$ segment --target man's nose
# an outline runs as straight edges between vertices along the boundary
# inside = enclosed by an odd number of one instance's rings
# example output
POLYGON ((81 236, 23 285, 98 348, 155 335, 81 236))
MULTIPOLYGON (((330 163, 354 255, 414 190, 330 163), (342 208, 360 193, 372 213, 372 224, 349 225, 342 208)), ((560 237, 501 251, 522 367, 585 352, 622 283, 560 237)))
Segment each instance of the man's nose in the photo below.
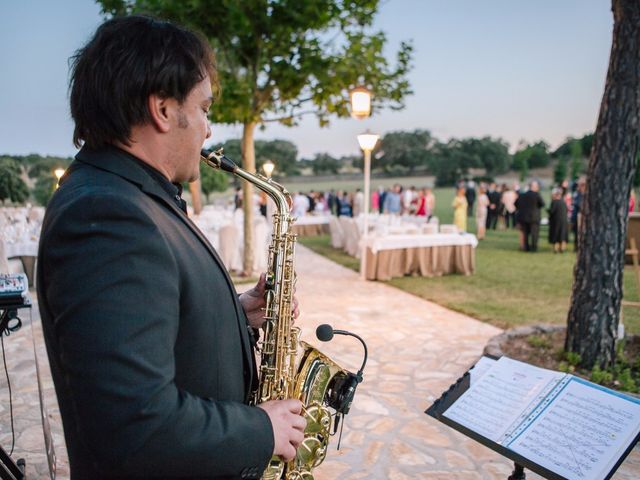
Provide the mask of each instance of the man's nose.
POLYGON ((207 132, 206 139, 210 138, 212 133, 211 126, 208 122, 207 125, 207 132))

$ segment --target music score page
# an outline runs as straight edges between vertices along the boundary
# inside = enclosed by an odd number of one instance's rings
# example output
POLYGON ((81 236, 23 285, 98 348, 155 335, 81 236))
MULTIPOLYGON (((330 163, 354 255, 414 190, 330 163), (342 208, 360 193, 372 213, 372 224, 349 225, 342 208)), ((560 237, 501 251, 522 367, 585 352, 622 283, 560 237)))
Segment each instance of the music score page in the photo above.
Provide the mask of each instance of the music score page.
POLYGON ((548 404, 536 412, 536 416, 516 435, 505 444, 507 448, 570 480, 599 480, 605 478, 640 431, 640 400, 626 396, 572 376, 548 404))
POLYGON ((497 443, 502 443, 528 415, 567 375, 537 367, 502 356, 495 364, 470 386, 451 407, 444 412, 444 416, 497 443))

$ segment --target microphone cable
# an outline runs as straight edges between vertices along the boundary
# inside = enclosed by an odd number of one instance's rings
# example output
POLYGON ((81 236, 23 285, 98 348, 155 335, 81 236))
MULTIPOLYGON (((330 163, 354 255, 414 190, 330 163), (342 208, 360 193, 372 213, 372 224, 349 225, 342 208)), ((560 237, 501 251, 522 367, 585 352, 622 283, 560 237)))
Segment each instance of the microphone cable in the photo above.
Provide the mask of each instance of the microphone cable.
POLYGON ((9 395, 10 419, 12 440, 11 447, 9 454, 10 457, 13 453, 15 445, 15 437, 14 420, 12 398, 12 392, 9 374, 8 371, 5 353, 4 340, 4 332, 0 332, 0 342, 2 349, 2 354, 4 369, 8 387, 9 395))

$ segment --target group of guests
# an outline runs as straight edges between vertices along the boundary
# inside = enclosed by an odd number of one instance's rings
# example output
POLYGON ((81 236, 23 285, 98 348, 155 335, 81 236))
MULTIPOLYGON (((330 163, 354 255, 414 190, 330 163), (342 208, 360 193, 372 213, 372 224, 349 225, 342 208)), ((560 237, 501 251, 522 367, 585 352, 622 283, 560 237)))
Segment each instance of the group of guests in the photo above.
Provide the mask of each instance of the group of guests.
MULTIPOLYGON (((540 186, 537 181, 532 181, 524 189, 515 183, 511 189, 506 183, 498 187, 495 183, 480 183, 477 187, 473 180, 462 180, 457 183, 456 195, 452 205, 454 209, 454 222, 460 231, 467 231, 467 217, 472 214, 474 204, 476 204, 475 215, 478 239, 484 239, 487 229, 496 229, 499 224, 505 228, 518 228, 520 232, 520 250, 533 252, 537 251, 542 209, 546 206, 539 192, 540 186)), ((570 226, 576 239, 581 217, 581 210, 586 184, 585 179, 579 179, 570 189, 568 180, 552 189, 551 203, 548 209, 549 223, 549 240, 556 253, 563 253, 567 248, 570 226)))
MULTIPOLYGON (((390 188, 385 189, 382 185, 370 195, 370 211, 395 215, 412 215, 423 216, 427 222, 433 215, 435 208, 436 200, 431 188, 424 188, 418 189, 414 186, 406 188, 399 184, 395 184, 390 188)), ((364 192, 359 188, 354 192, 332 189, 327 193, 311 191, 309 193, 299 192, 293 196, 293 214, 298 217, 310 214, 329 214, 340 216, 356 217, 364 211, 364 192)))

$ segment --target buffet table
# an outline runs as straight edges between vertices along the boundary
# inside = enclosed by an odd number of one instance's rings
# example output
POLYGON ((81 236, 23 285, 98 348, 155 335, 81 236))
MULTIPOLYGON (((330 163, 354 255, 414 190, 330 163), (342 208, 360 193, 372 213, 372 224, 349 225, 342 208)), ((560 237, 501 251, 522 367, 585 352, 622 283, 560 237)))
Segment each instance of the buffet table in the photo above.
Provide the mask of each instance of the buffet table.
POLYGON ((331 233, 329 232, 329 216, 319 216, 309 215, 297 218, 292 228, 292 232, 300 236, 317 236, 331 233))
POLYGON ((415 235, 417 234, 400 235, 372 236, 366 238, 366 278, 370 280, 388 280, 394 277, 401 277, 407 275, 419 275, 429 277, 453 273, 469 275, 475 271, 475 249, 478 243, 475 235, 469 234, 437 234, 415 235))

